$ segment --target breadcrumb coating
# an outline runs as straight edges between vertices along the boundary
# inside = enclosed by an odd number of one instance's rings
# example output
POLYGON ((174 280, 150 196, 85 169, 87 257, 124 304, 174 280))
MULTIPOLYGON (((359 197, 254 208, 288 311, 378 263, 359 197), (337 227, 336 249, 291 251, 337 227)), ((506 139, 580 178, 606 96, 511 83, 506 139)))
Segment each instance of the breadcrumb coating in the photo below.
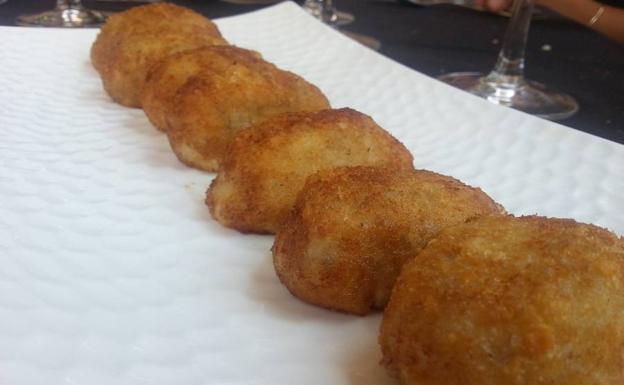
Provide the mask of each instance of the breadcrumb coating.
POLYGON ((384 307, 403 264, 419 252, 443 228, 461 223, 474 216, 502 214, 503 209, 479 189, 468 186, 453 178, 423 170, 406 170, 359 166, 338 168, 319 172, 310 177, 299 194, 294 209, 278 233, 273 248, 273 258, 275 269, 280 279, 293 295, 309 303, 335 310, 362 315, 384 307))
MULTIPOLYGON (((227 146, 237 132, 242 129, 262 122, 278 114, 289 112, 308 111, 317 111, 329 107, 329 102, 320 90, 297 75, 280 69, 260 57, 257 53, 232 46, 226 47, 208 47, 182 55, 184 61, 198 60, 203 70, 191 76, 178 88, 168 104, 172 108, 166 108, 167 120, 167 132, 172 149, 184 164, 207 171, 216 171, 226 151, 227 146), (201 58, 189 59, 193 55, 200 55, 201 58)), ((173 75, 173 71, 164 76, 173 75)))
POLYGON ((402 144, 379 126, 368 116, 351 109, 339 109, 307 113, 285 114, 240 132, 233 140, 217 177, 213 182, 207 194, 207 203, 214 218, 224 225, 244 232, 275 233, 286 218, 294 204, 297 194, 303 186, 307 177, 319 171, 340 166, 377 165, 400 169, 412 169, 412 156, 402 144))
POLYGON ((167 132, 168 126, 167 120, 172 111, 175 96, 178 90, 193 76, 201 76, 202 72, 225 73, 228 65, 232 65, 232 61, 245 61, 245 55, 261 59, 261 55, 254 51, 226 47, 215 49, 199 48, 185 51, 170 55, 152 67, 148 74, 142 97, 142 107, 150 121, 156 128, 167 132))
POLYGON ((590 385, 620 385, 624 383, 624 240, 602 228, 565 219, 502 216, 481 218, 445 230, 418 255, 404 266, 385 312, 380 333, 384 365, 406 385, 539 385, 543 384, 590 385))
POLYGON ((141 107, 142 91, 147 74, 151 66, 172 53, 207 45, 223 45, 227 44, 214 23, 201 15, 189 9, 166 3, 161 3, 135 7, 111 16, 102 28, 91 48, 91 61, 94 67, 100 74, 105 89, 115 102, 130 107, 141 107))

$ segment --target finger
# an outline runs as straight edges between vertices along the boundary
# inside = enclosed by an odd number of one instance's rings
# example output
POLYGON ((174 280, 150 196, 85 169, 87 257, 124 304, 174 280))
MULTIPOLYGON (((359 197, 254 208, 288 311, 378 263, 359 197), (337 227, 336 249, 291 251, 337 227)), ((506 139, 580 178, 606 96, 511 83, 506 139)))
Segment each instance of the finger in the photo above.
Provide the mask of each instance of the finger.
POLYGON ((503 10, 508 6, 509 2, 505 0, 489 0, 487 4, 489 10, 490 10, 494 12, 499 12, 503 10))

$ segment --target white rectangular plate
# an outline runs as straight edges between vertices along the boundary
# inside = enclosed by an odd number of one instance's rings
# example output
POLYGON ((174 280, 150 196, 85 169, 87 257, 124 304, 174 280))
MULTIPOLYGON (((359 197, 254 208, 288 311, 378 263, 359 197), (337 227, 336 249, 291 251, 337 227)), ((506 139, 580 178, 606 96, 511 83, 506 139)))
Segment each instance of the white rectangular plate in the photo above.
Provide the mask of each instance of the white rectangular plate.
MULTIPOLYGON (((141 111, 125 108, 110 102, 87 58, 97 31, 12 28, 0 28, 0 349, 0 384, 67 384, 86 385, 165 384, 382 384, 392 382, 378 364, 380 356, 376 341, 379 316, 361 318, 334 313, 303 304, 288 294, 274 275, 269 251, 273 237, 242 235, 214 223, 203 203, 204 191, 213 176, 180 165, 170 150, 165 136, 151 127, 141 111)), ((447 174, 481 187, 513 213, 571 217, 624 233, 624 147, 568 128, 490 104, 450 88, 364 48, 315 21, 291 2, 253 13, 217 21, 224 34, 232 43, 260 51, 268 60, 304 76, 325 91, 335 107, 350 106, 370 114, 413 152, 416 166, 447 174)))

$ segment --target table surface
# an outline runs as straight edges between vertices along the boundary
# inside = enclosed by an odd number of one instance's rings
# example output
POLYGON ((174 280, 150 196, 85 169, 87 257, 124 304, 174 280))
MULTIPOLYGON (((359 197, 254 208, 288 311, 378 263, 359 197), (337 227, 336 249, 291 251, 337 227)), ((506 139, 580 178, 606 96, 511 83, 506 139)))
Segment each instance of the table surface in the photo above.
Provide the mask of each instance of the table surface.
MULTIPOLYGON (((356 21, 343 29, 378 38, 382 44, 381 53, 422 73, 435 77, 447 72, 464 71, 488 71, 494 63, 508 18, 454 6, 441 6, 421 7, 398 1, 382 0, 336 0, 335 4, 340 9, 355 14, 356 21)), ((624 143, 624 47, 584 27, 559 18, 551 18, 543 20, 535 20, 531 28, 527 52, 527 77, 544 83, 573 95, 582 107, 576 115, 559 123, 620 143, 624 143)), ((263 7, 256 5, 236 5, 220 1, 176 0, 174 2, 194 9, 212 18, 232 15, 254 10, 263 7)), ((13 25, 17 14, 39 12, 53 7, 54 0, 9 0, 0 6, 0 25, 13 25)), ((139 3, 134 3, 85 0, 85 5, 101 10, 118 11, 139 3)))

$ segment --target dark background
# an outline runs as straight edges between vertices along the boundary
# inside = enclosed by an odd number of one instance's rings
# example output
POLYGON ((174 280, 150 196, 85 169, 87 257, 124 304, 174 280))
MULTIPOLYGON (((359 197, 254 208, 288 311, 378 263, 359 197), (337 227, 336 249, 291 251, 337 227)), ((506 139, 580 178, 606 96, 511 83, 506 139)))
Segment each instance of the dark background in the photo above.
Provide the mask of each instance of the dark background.
MULTIPOLYGON (((340 9, 355 14, 357 20, 343 29, 375 37, 382 42, 381 53, 418 71, 434 77, 447 72, 462 71, 488 71, 495 61, 508 18, 497 15, 453 6, 420 7, 399 1, 365 0, 336 0, 335 4, 340 9)), ((527 77, 567 92, 577 99, 581 107, 575 116, 559 123, 624 144, 624 47, 584 27, 557 17, 533 20, 527 51, 527 77), (545 45, 551 46, 551 50, 544 50, 545 45)), ((176 0, 172 2, 192 8, 212 18, 242 13, 263 7, 254 5, 235 5, 216 0, 176 0)), ((38 12, 54 7, 54 0, 10 0, 0 6, 0 25, 12 25, 17 14, 38 12)), ((135 4, 84 0, 85 5, 99 10, 118 11, 135 4)))

